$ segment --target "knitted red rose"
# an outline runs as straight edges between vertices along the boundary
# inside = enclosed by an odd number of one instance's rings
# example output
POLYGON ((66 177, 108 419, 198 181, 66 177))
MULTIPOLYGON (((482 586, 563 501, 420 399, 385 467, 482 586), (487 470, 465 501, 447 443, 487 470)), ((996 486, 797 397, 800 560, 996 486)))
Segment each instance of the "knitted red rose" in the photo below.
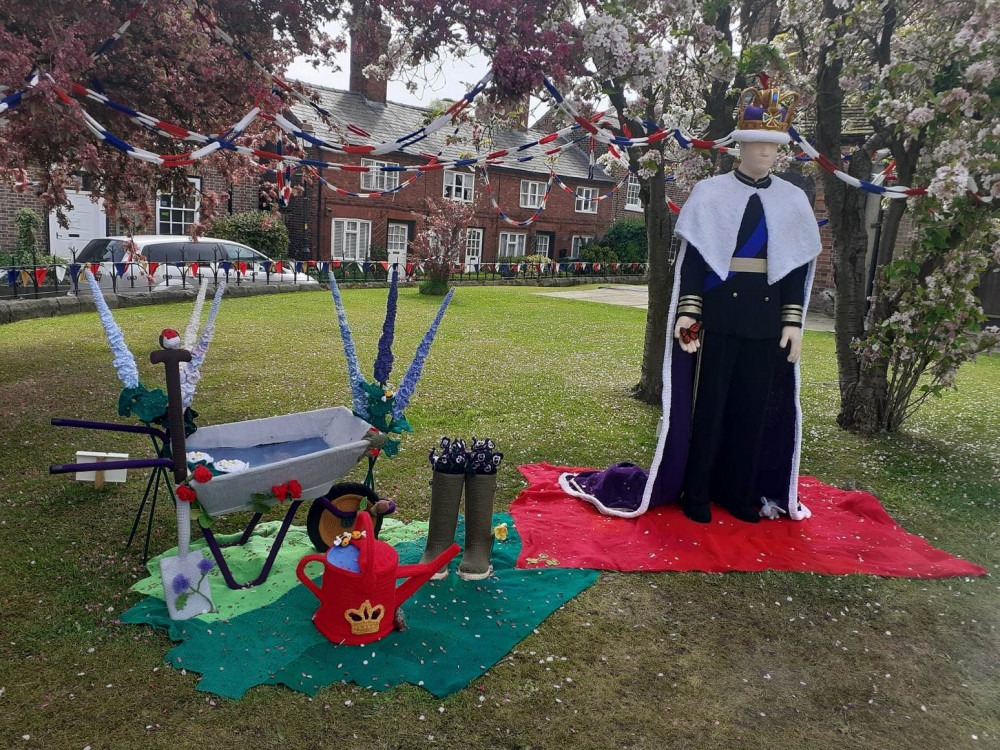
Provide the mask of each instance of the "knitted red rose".
POLYGON ((178 499, 184 502, 193 502, 196 498, 196 492, 191 487, 182 484, 177 486, 175 495, 178 499))
POLYGON ((200 483, 209 482, 213 476, 211 471, 206 466, 200 465, 195 467, 193 474, 194 480, 200 483))
POLYGON ((301 498, 302 490, 301 484, 296 480, 292 479, 287 484, 288 491, 293 499, 297 499, 301 498))
POLYGON ((272 494, 276 497, 278 501, 282 503, 285 501, 288 490, 288 485, 277 485, 271 487, 272 494))

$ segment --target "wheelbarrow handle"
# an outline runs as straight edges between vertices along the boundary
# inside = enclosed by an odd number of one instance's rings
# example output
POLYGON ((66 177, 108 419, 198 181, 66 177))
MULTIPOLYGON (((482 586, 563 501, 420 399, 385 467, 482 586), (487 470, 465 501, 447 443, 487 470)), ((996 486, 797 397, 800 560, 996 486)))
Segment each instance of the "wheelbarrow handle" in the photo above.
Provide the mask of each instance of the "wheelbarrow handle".
POLYGON ((172 469, 174 465, 173 461, 169 459, 136 459, 132 460, 113 461, 78 464, 56 464, 50 465, 49 472, 53 474, 94 471, 108 471, 126 469, 134 469, 154 467, 163 467, 167 469, 172 469))
POLYGON ((76 427, 80 428, 124 432, 146 434, 156 437, 166 442, 170 439, 166 432, 157 428, 134 425, 126 425, 93 421, 58 418, 53 418, 50 425, 57 426, 76 427))

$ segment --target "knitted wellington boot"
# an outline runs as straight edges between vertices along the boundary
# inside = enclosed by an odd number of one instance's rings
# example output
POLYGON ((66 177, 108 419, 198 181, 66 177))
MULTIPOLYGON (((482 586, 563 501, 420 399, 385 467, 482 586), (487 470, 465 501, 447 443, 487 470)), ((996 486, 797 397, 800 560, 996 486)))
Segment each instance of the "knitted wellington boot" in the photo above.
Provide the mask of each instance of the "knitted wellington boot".
MULTIPOLYGON (((430 519, 426 547, 420 561, 422 563, 430 562, 454 543, 458 515, 465 479, 465 474, 449 474, 433 470, 431 483, 430 519)), ((447 565, 432 576, 432 580, 440 580, 448 575, 447 565)))
POLYGON ((492 521, 494 501, 496 492, 497 478, 495 474, 470 474, 466 478, 465 546, 457 574, 464 580, 472 581, 486 579, 493 571, 490 561, 493 541, 492 521))

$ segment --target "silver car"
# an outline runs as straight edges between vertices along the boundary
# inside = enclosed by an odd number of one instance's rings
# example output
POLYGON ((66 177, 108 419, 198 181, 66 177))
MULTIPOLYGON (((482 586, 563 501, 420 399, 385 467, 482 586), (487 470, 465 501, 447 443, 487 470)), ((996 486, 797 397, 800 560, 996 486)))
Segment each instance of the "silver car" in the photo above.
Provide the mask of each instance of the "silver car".
MULTIPOLYGON (((197 285, 204 281, 212 283, 223 279, 230 284, 272 284, 293 283, 303 285, 318 284, 316 280, 304 273, 295 271, 295 261, 274 261, 262 253, 238 242, 205 237, 194 243, 187 237, 171 235, 138 235, 131 238, 139 252, 130 249, 126 236, 93 238, 73 261, 79 267, 92 267, 103 291, 124 294, 146 292, 197 285)), ((82 281, 71 289, 70 294, 90 294, 89 286, 82 281)))

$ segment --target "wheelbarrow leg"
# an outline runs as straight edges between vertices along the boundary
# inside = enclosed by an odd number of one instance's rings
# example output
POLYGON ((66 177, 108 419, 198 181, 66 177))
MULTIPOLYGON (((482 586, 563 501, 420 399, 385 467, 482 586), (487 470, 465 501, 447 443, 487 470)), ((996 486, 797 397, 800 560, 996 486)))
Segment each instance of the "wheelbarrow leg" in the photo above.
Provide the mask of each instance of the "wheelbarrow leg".
MULTIPOLYGON (((271 549, 260 573, 256 578, 248 582, 241 584, 235 580, 222 552, 223 545, 220 545, 211 529, 202 527, 202 533, 208 547, 211 552, 228 587, 232 589, 250 588, 265 582, 268 576, 296 512, 303 500, 295 500, 289 506, 279 531, 272 544, 271 549)), ((245 542, 261 514, 255 514, 248 529, 237 543, 232 543, 224 546, 234 546, 245 542)))
POLYGON ((143 497, 135 517, 131 531, 126 544, 126 548, 130 548, 133 541, 143 513, 143 511, 152 491, 155 481, 157 480, 160 468, 156 467, 152 472, 147 482, 143 497))

